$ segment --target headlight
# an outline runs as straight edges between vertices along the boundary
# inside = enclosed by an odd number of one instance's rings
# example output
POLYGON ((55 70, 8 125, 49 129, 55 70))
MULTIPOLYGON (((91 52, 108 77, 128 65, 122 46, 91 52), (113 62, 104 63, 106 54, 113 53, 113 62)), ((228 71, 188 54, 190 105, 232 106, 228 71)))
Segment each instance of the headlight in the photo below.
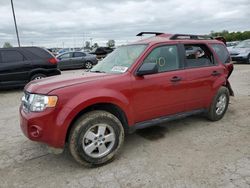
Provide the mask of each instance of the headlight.
POLYGON ((34 112, 40 112, 45 110, 46 108, 51 107, 55 107, 57 102, 58 98, 57 96, 50 96, 35 94, 27 94, 22 98, 23 104, 23 108, 26 110, 34 112))

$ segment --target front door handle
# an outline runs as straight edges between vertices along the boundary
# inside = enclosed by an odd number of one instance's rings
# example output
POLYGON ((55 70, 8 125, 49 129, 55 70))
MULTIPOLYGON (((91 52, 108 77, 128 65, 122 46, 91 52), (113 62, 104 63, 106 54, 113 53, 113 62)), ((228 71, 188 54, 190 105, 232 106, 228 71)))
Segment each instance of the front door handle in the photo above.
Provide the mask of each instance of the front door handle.
POLYGON ((219 76, 221 73, 217 71, 213 71, 211 75, 214 76, 219 76))
POLYGON ((182 78, 177 76, 175 76, 170 79, 172 83, 173 82, 178 82, 182 80, 182 78))

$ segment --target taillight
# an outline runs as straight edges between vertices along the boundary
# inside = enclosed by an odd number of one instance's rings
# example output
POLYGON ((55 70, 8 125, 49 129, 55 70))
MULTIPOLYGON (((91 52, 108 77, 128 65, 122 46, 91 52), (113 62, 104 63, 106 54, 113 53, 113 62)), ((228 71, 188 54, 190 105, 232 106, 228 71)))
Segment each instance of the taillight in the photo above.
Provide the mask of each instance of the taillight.
POLYGON ((53 64, 57 64, 58 60, 55 58, 50 58, 49 61, 49 63, 53 64))

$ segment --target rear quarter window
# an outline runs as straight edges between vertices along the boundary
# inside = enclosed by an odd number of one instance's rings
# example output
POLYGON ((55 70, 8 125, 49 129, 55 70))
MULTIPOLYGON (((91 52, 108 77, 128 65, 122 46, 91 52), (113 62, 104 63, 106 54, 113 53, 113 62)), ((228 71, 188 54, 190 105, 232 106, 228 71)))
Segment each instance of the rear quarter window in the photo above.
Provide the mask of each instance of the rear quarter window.
POLYGON ((224 45, 220 44, 211 44, 211 46, 214 51, 218 57, 219 59, 223 64, 230 63, 230 57, 229 53, 224 45))
POLYGON ((25 58, 24 57, 20 52, 13 50, 5 50, 7 51, 2 51, 1 54, 2 59, 2 63, 8 63, 17 62, 24 61, 25 58))
POLYGON ((44 49, 40 48, 32 47, 34 48, 25 48, 25 49, 27 52, 32 54, 33 56, 42 58, 43 59, 52 58, 53 56, 51 53, 44 49))

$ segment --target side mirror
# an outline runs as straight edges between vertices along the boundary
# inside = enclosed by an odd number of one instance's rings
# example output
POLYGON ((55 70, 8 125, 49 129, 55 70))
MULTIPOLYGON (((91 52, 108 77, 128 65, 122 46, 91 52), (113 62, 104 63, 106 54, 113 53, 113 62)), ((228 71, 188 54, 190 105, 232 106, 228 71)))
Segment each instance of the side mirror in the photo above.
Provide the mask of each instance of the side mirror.
POLYGON ((158 69, 157 64, 153 63, 146 63, 142 64, 142 65, 137 72, 137 74, 135 75, 140 76, 147 75, 157 73, 158 71, 158 69))

